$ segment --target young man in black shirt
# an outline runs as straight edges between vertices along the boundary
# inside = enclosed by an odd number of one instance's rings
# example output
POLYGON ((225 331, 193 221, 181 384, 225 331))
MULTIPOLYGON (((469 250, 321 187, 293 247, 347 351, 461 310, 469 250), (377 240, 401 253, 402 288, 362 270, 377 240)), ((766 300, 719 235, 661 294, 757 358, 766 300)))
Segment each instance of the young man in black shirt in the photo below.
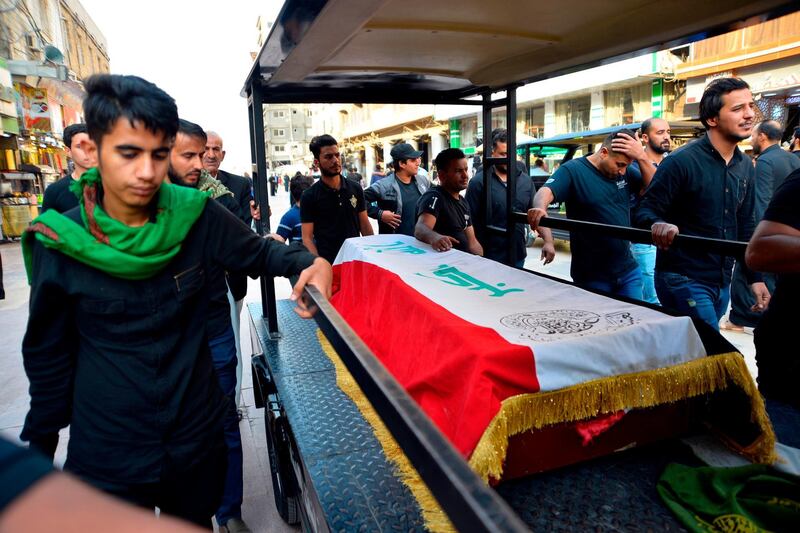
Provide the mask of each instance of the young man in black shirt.
MULTIPOLYGON (((48 211, 34 221, 22 244, 31 287, 29 320, 22 348, 24 365, 30 384, 31 405, 20 438, 52 458, 57 445, 59 428, 71 426, 66 468, 98 488, 139 505, 172 514, 206 527, 220 504, 226 465, 223 422, 231 401, 223 395, 213 369, 208 336, 209 298, 214 269, 239 269, 254 276, 263 274, 289 276, 302 271, 292 297, 297 300, 306 282, 330 293, 331 265, 296 245, 289 247, 258 237, 223 207, 195 189, 163 183, 167 173, 170 148, 179 125, 175 101, 155 85, 134 76, 97 75, 87 79, 84 106, 89 136, 84 147, 99 163, 80 178, 80 206, 63 215, 48 211)), ((310 316, 300 303, 299 315, 310 316)))
POLYGON ((436 251, 447 251, 454 247, 459 250, 482 256, 483 250, 475 235, 468 203, 461 197, 460 192, 467 188, 469 177, 466 156, 460 149, 448 148, 439 153, 435 159, 440 185, 432 187, 421 197, 417 206, 417 221, 414 235, 417 239, 431 245, 436 251))
MULTIPOLYGON (((635 225, 651 231, 654 244, 658 247, 655 280, 659 300, 663 305, 704 321, 716 329, 729 303, 733 259, 708 252, 669 248, 677 233, 720 239, 749 241, 755 227, 755 201, 754 168, 751 160, 738 149, 738 143, 751 136, 755 117, 755 103, 747 83, 737 78, 720 78, 711 82, 705 90, 700 103, 700 118, 706 129, 706 135, 674 152, 661 163, 635 214, 635 225)), ((760 275, 745 268, 744 273, 755 297, 755 310, 762 311, 769 302, 769 292, 760 275)))
MULTIPOLYGON (((507 242, 506 236, 492 233, 488 230, 488 225, 506 227, 508 214, 507 203, 507 165, 489 166, 490 176, 488 182, 491 206, 489 221, 484 219, 484 169, 479 169, 469 182, 465 198, 469 205, 477 238, 484 250, 485 257, 508 265, 507 242)), ((533 180, 526 173, 524 164, 519 163, 516 172, 516 197, 512 202, 514 211, 527 212, 533 205, 534 187, 533 180)), ((513 242, 516 250, 516 263, 508 266, 523 267, 527 255, 526 244, 525 224, 516 224, 513 242)), ((492 157, 507 158, 507 129, 498 127, 492 133, 492 157)), ((544 241, 541 253, 541 259, 545 265, 551 263, 556 255, 551 230, 542 226, 540 233, 544 241)))
MULTIPOLYGON (((626 170, 632 158, 627 152, 638 147, 637 156, 644 151, 641 143, 633 132, 621 131, 608 136, 596 153, 564 163, 534 196, 534 208, 527 213, 532 227, 537 230, 540 219, 547 216, 547 206, 554 201, 566 201, 568 218, 614 225, 630 226, 630 191, 637 193, 643 187, 642 183, 629 182, 626 170), (629 148, 615 148, 615 144, 629 148)), ((622 239, 602 237, 575 231, 570 234, 572 254, 571 277, 577 285, 635 299, 642 300, 642 276, 630 250, 630 242, 622 239)))
POLYGON ((797 391, 797 377, 800 373, 800 352, 796 341, 797 305, 800 300, 800 169, 790 174, 775 193, 747 248, 746 263, 753 271, 777 273, 775 292, 755 331, 755 342, 759 389, 765 397, 787 402, 800 410, 800 396, 797 391))
POLYGON ((303 243, 309 250, 333 263, 344 241, 348 238, 371 235, 373 231, 366 212, 363 190, 360 185, 342 177, 341 157, 337 141, 331 135, 322 135, 313 138, 309 146, 315 158, 314 162, 319 168, 322 177, 302 194, 300 206, 303 243))
POLYGON ((74 169, 72 173, 61 178, 46 189, 43 199, 42 212, 53 209, 60 213, 64 213, 69 210, 78 206, 78 198, 70 189, 71 184, 78 180, 85 171, 94 166, 96 162, 82 147, 84 141, 88 140, 86 124, 80 123, 68 126, 64 129, 63 138, 68 157, 72 158, 74 169))

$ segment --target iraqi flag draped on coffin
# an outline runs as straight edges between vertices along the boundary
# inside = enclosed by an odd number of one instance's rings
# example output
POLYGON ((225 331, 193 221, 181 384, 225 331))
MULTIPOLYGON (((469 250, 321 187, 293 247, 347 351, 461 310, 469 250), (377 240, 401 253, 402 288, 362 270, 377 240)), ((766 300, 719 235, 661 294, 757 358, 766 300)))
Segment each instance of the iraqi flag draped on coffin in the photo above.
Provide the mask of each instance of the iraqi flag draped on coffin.
POLYGON ((360 337, 483 478, 500 478, 509 436, 554 424, 576 421, 633 408, 649 407, 722 389, 734 384, 751 396, 751 419, 761 428, 749 452, 756 460, 770 460, 773 453, 774 435, 740 353, 711 355, 691 320, 597 294, 455 250, 441 253, 409 236, 379 235, 346 240, 335 261, 333 304, 360 337))

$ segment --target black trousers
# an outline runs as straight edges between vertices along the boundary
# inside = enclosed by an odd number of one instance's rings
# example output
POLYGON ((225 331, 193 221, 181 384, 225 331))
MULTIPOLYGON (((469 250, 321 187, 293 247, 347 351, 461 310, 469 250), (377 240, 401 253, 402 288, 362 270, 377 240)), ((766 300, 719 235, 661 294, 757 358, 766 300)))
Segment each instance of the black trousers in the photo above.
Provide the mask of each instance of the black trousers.
POLYGON ((220 445, 204 459, 188 469, 179 469, 170 465, 164 467, 160 482, 140 484, 128 484, 121 482, 111 482, 94 478, 89 473, 68 467, 71 472, 96 488, 132 504, 152 510, 157 506, 161 513, 182 519, 209 530, 213 529, 211 520, 221 503, 227 468, 227 450, 220 438, 220 445))

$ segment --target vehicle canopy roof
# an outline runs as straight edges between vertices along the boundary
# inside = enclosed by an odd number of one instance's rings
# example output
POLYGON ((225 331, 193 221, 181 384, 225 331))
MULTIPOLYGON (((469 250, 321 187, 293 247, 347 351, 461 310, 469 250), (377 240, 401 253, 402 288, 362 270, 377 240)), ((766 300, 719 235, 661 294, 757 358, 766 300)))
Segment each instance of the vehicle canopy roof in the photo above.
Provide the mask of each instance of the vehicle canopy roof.
MULTIPOLYGON (((639 130, 642 123, 638 122, 580 132, 573 132, 542 139, 535 139, 517 143, 518 147, 530 146, 531 150, 543 147, 561 147, 566 148, 576 146, 600 144, 610 134, 623 130, 639 130)), ((699 121, 669 121, 671 136, 675 138, 694 138, 701 135, 706 130, 699 121)))
POLYGON ((246 80, 243 96, 258 90, 264 103, 342 102, 431 103, 463 103, 464 98, 509 85, 527 83, 704 38, 781 15, 796 8, 795 2, 784 0, 726 0, 653 2, 648 0, 619 0, 613 3, 592 0, 548 1, 509 0, 504 2, 474 0, 286 0, 246 80))

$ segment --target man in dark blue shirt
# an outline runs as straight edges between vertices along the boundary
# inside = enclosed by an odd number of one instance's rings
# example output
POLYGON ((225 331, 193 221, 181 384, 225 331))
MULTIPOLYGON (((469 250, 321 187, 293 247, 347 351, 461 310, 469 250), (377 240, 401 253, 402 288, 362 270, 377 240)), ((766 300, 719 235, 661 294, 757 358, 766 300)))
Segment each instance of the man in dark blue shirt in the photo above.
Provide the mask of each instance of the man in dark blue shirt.
MULTIPOLYGON (((660 166, 635 215, 636 226, 652 230, 653 241, 659 248, 656 267, 656 289, 661 303, 683 313, 703 320, 716 329, 728 305, 733 259, 711 253, 669 248, 678 232, 712 238, 749 241, 755 226, 754 210, 755 198, 752 161, 738 150, 737 144, 751 135, 755 114, 755 104, 747 83, 737 78, 719 78, 706 88, 700 103, 700 117, 707 131, 705 136, 673 152, 660 166)), ((746 274, 756 299, 755 310, 763 310, 769 302, 769 292, 758 274, 747 270, 746 274)))
POLYGON ((293 242, 302 243, 302 226, 300 212, 300 202, 303 192, 313 185, 313 179, 309 176, 297 175, 290 179, 290 190, 293 203, 292 207, 283 215, 280 221, 276 232, 284 242, 292 243, 293 242))
MULTIPOLYGON (((488 232, 487 225, 506 227, 508 214, 507 205, 507 165, 497 165, 490 168, 491 176, 489 181, 490 193, 490 209, 485 214, 484 195, 484 169, 479 169, 469 183, 465 198, 469 205, 476 236, 484 250, 484 256, 495 261, 522 268, 526 258, 526 237, 524 224, 516 224, 513 241, 515 249, 516 262, 512 265, 508 263, 507 236, 488 232)), ((526 175, 524 165, 520 163, 521 169, 517 167, 516 196, 513 202, 513 210, 525 212, 533 206, 533 180, 526 175)), ((499 128, 492 131, 492 157, 507 158, 507 129, 499 128)), ((553 239, 549 228, 539 228, 544 241, 540 258, 547 264, 553 261, 555 254, 553 239)))
MULTIPOLYGON (((624 226, 630 226, 630 190, 638 191, 643 184, 627 182, 626 171, 632 157, 611 145, 616 141, 618 147, 623 139, 633 147, 637 144, 641 152, 641 144, 633 132, 623 131, 609 135, 596 153, 563 164, 534 196, 534 207, 527 213, 532 228, 537 230, 540 219, 547 216, 546 207, 554 201, 566 201, 567 216, 572 219, 624 226)), ((571 275, 577 285, 635 299, 642 299, 642 278, 637 264, 631 254, 629 241, 592 235, 579 232, 570 232, 572 254, 571 275)))

